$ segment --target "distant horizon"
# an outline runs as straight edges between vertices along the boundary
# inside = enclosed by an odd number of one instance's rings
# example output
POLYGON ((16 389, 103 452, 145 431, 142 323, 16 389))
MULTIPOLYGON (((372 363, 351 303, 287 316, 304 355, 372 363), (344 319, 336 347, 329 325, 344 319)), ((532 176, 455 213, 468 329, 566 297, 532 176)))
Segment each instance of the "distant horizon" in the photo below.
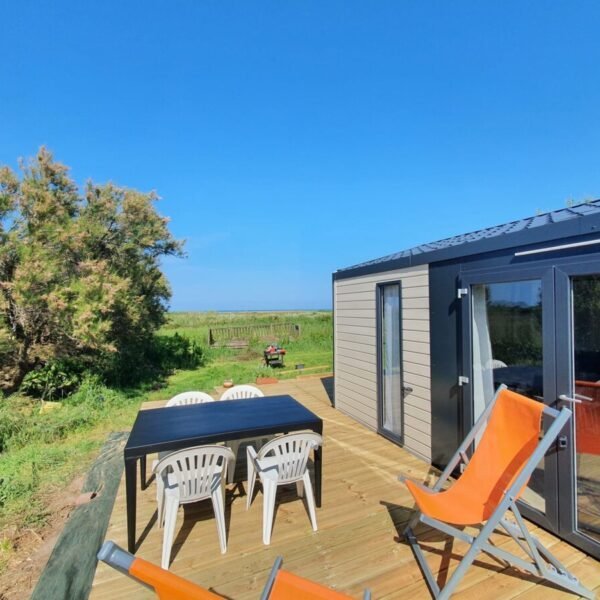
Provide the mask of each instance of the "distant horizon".
POLYGON ((331 312, 333 308, 302 308, 300 309, 249 309, 227 310, 215 310, 208 309, 190 310, 168 310, 168 314, 177 313, 210 313, 212 312, 220 314, 229 313, 260 313, 283 312, 331 312))

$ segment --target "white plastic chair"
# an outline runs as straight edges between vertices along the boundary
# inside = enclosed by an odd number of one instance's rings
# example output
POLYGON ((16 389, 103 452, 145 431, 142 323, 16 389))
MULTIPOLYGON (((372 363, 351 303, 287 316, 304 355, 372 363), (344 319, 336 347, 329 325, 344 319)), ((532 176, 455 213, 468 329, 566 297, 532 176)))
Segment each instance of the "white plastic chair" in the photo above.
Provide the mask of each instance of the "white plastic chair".
POLYGON ((258 452, 251 446, 247 446, 248 472, 248 485, 247 510, 251 505, 256 476, 259 475, 263 489, 263 542, 266 546, 270 544, 274 515, 276 492, 278 486, 295 483, 299 497, 305 495, 313 531, 317 530, 314 494, 307 465, 310 451, 322 445, 322 437, 317 433, 301 432, 278 437, 265 444, 258 452))
POLYGON ((260 397, 264 397, 264 393, 259 389, 253 386, 249 385, 238 385, 228 389, 224 392, 220 398, 221 401, 226 400, 240 399, 260 397))
POLYGON ((217 525, 221 553, 225 553, 227 549, 224 509, 224 484, 228 466, 233 458, 233 453, 229 448, 222 446, 201 446, 173 452, 159 461, 154 470, 157 480, 162 482, 163 493, 158 497, 158 524, 160 529, 164 525, 162 558, 161 567, 168 570, 179 504, 187 504, 211 498, 217 525))
POLYGON ((212 402, 216 401, 213 397, 206 393, 201 391, 189 391, 178 394, 170 399, 165 406, 167 407, 188 405, 200 403, 212 402))
MULTIPOLYGON (((225 391, 220 398, 220 401, 255 398, 264 397, 264 393, 259 389, 250 385, 237 385, 225 391)), ((227 443, 234 453, 235 458, 228 474, 228 483, 232 483, 234 478, 240 445, 244 442, 250 442, 259 447, 271 438, 265 438, 249 438, 237 440, 230 440, 227 443)))
MULTIPOLYGON (((164 407, 183 406, 202 403, 213 402, 216 400, 205 392, 199 391, 189 391, 178 394, 170 399, 164 407)), ((152 463, 152 471, 154 471, 158 462, 170 454, 170 452, 160 452, 158 455, 158 460, 154 460, 152 463)), ((162 500, 162 485, 157 477, 157 500, 159 504, 162 500)))

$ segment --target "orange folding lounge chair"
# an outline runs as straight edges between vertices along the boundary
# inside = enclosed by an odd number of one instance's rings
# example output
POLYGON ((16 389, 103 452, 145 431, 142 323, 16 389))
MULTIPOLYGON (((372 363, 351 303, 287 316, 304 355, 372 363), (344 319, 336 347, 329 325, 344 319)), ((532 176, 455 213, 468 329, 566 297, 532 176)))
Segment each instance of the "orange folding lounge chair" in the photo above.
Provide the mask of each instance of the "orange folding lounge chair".
MULTIPOLYGON (((349 596, 325 587, 281 569, 282 562, 282 558, 278 557, 275 562, 262 594, 260 600, 353 600, 349 596)), ((369 589, 364 591, 363 600, 371 600, 371 595, 369 589)))
POLYGON ((594 597, 527 529, 516 503, 535 468, 553 443, 571 416, 571 411, 566 408, 558 411, 500 386, 494 399, 485 410, 432 489, 401 476, 414 498, 419 509, 404 532, 434 597, 444 600, 448 599, 478 554, 483 551, 541 578, 586 598, 594 597), (412 531, 419 521, 471 545, 444 587, 440 589, 412 531), (488 539, 497 526, 502 527, 517 543, 531 560, 525 560, 491 544, 488 539), (454 471, 462 462, 463 474, 447 489, 441 489, 454 471), (453 526, 481 525, 479 535, 472 536, 453 526), (553 421, 544 435, 542 428, 543 414, 553 421), (505 519, 506 511, 512 511, 514 522, 505 519), (468 454, 475 443, 476 447, 469 460, 468 454))
MULTIPOLYGON (((142 559, 138 558, 121 548, 112 541, 105 541, 98 554, 98 559, 155 591, 160 600, 225 600, 221 596, 194 584, 160 567, 142 559)), ((260 600, 352 600, 350 597, 285 571, 281 570, 282 558, 278 556, 272 569, 260 600)), ((364 593, 363 600, 370 600, 371 596, 368 590, 364 593)))
POLYGON ((124 550, 112 541, 105 541, 97 556, 100 560, 126 575, 155 591, 160 600, 223 600, 222 597, 190 582, 154 564, 137 557, 124 550))

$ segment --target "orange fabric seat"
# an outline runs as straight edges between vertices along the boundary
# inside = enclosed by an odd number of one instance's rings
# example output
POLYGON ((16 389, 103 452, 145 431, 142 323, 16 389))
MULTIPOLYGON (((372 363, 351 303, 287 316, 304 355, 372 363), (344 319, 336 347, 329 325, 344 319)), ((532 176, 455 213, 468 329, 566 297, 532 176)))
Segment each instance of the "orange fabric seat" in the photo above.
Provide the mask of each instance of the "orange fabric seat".
POLYGON ((135 578, 146 583, 152 587, 160 600, 223 600, 222 596, 215 594, 149 562, 139 558, 135 558, 132 563, 129 569, 129 574, 135 578))
POLYGON ((268 600, 352 600, 351 597, 300 577, 284 570, 279 570, 268 600))
POLYGON ((544 404, 504 389, 500 393, 478 446, 460 478, 447 490, 437 492, 423 488, 407 479, 406 484, 422 513, 438 520, 457 525, 471 525, 478 524, 488 519, 494 512, 503 497, 503 493, 515 479, 534 451, 539 441, 544 404))

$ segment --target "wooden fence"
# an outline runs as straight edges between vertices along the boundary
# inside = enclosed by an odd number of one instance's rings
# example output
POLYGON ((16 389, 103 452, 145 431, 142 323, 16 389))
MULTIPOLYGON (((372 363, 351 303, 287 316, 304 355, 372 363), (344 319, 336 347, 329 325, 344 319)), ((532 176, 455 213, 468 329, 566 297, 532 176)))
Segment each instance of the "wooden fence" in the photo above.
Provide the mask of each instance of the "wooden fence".
POLYGON ((256 339, 271 342, 278 342, 283 337, 297 338, 300 334, 300 325, 292 323, 270 323, 272 324, 259 325, 237 326, 209 328, 209 345, 214 346, 238 348, 243 348, 249 345, 250 340, 256 339))

